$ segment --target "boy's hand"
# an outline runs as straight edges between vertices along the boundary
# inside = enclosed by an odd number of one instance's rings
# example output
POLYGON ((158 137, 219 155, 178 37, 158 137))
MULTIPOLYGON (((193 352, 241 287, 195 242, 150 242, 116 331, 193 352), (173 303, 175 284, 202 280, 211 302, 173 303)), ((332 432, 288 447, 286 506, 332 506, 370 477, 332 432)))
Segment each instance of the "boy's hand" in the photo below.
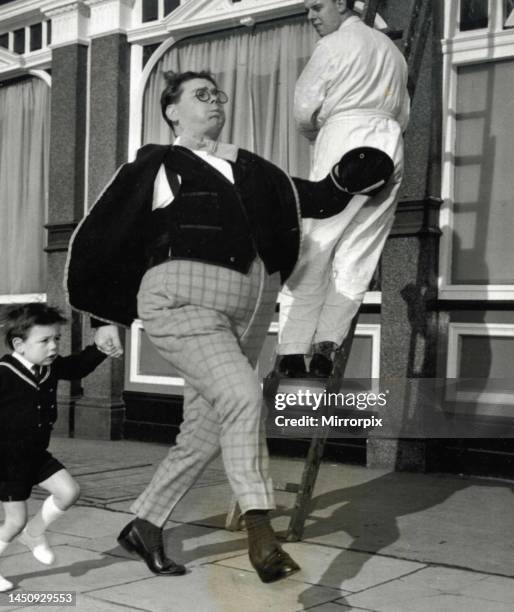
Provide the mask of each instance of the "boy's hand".
POLYGON ((110 357, 120 357, 123 353, 123 348, 120 339, 118 329, 115 325, 104 325, 96 329, 94 341, 98 349, 110 357))

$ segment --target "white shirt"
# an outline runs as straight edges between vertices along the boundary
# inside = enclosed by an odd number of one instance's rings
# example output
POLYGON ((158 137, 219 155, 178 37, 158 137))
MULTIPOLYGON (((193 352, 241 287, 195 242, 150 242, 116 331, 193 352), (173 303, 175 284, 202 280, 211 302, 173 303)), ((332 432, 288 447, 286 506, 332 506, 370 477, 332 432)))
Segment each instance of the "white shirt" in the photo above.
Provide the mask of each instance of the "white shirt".
POLYGON ((11 355, 18 360, 23 366, 31 372, 33 373, 34 371, 33 369, 35 364, 32 363, 26 359, 20 354, 15 351, 11 355))
POLYGON ((314 128, 318 130, 328 121, 345 116, 383 114, 397 120, 404 132, 408 121, 410 102, 406 89, 407 81, 407 67, 403 55, 386 35, 365 25, 358 16, 349 16, 337 30, 319 40, 311 57, 296 84, 294 104, 294 114, 301 130, 310 131, 314 128))
MULTIPOLYGON (((164 164, 161 164, 154 183, 152 210, 164 207, 172 203, 175 197, 172 191, 167 178, 164 164)), ((233 169, 229 162, 224 159, 214 156, 207 152, 202 150, 193 150, 193 153, 208 163, 222 174, 234 185, 233 169)), ((180 136, 175 141, 174 145, 180 145, 180 136)), ((178 180, 181 185, 181 178, 178 174, 178 180)))

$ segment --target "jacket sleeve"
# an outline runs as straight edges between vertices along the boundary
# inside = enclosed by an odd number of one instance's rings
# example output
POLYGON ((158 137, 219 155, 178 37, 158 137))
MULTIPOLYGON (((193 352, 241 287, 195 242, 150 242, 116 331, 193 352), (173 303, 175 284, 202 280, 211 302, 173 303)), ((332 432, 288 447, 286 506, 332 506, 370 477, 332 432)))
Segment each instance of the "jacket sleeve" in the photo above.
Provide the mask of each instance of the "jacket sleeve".
POLYGON ((300 203, 300 213, 303 218, 327 218, 341 212, 347 205, 354 196, 344 192, 337 188, 329 176, 321 181, 317 182, 310 181, 298 178, 293 178, 298 194, 300 203))
POLYGON ((316 182, 294 179, 299 196, 301 217, 324 218, 329 217, 342 211, 355 195, 368 196, 374 196, 388 184, 394 172, 394 162, 385 152, 373 147, 362 146, 351 150, 344 154, 338 163, 333 166, 330 172, 323 180, 316 182))
POLYGON ((120 324, 128 327, 137 316, 137 293, 140 281, 146 269, 146 227, 151 207, 154 177, 169 146, 149 145, 140 150, 135 161, 121 167, 74 232, 70 243, 65 274, 65 288, 70 304, 74 309, 109 323, 120 324))
POLYGON ((79 353, 64 357, 57 357, 52 366, 54 373, 58 379, 71 380, 80 379, 85 377, 93 371, 108 357, 103 353, 94 345, 90 345, 79 353))

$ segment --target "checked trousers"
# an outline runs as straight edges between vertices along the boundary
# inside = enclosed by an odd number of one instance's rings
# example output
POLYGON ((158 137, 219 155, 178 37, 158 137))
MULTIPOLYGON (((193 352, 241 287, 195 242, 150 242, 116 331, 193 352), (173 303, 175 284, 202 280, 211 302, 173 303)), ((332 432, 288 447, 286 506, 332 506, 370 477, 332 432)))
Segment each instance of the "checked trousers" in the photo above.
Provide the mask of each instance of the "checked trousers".
POLYGON ((164 525, 174 507, 194 483, 209 462, 221 451, 225 470, 232 489, 243 513, 251 509, 271 509, 275 507, 271 479, 268 474, 269 461, 265 435, 262 390, 254 368, 272 319, 280 283, 278 274, 268 275, 261 260, 256 258, 247 275, 218 266, 195 261, 172 260, 149 269, 142 280, 138 296, 138 312, 150 340, 163 357, 171 363, 184 379, 184 419, 175 443, 158 467, 150 483, 130 508, 135 514, 159 526, 164 525))

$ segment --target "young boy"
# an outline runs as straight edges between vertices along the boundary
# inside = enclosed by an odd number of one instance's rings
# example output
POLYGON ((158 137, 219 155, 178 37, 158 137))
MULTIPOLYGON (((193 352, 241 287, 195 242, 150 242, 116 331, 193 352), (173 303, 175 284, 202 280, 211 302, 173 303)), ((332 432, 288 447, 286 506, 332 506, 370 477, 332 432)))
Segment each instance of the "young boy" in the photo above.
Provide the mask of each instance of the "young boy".
MULTIPOLYGON (((55 557, 45 537, 45 529, 75 503, 79 495, 79 486, 62 464, 47 451, 52 427, 57 417, 56 402, 57 383, 59 379, 81 379, 91 372, 107 357, 92 344, 76 355, 59 358, 60 325, 66 320, 57 309, 41 303, 33 303, 13 308, 7 313, 4 323, 5 343, 14 351, 0 359, 0 500, 3 504, 4 522, 0 527, 0 556, 16 535, 30 549, 37 560, 46 565, 53 564, 55 557), (35 483, 49 492, 39 512, 27 523, 27 500, 35 483)), ((0 592, 12 589, 14 585, 0 575, 0 592)))

